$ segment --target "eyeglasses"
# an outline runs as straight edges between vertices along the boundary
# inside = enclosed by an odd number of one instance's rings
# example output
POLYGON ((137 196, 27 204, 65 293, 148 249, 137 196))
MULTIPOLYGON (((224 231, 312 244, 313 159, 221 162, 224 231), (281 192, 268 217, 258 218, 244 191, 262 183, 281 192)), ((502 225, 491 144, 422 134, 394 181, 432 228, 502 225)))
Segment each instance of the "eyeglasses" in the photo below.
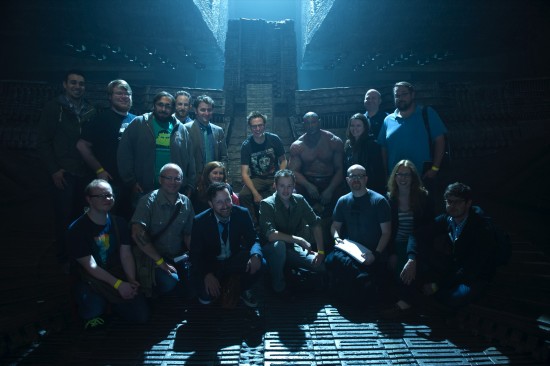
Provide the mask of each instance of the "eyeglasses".
POLYGON ((250 125, 250 128, 254 130, 255 129, 260 129, 264 127, 266 125, 264 124, 258 124, 256 125, 250 125))
POLYGON ((450 205, 455 205, 459 203, 465 202, 465 200, 463 199, 446 199, 443 201, 447 204, 446 205, 452 206, 450 205))
POLYGON ((177 177, 169 177, 161 175, 160 177, 163 179, 164 179, 171 182, 173 181, 176 182, 182 182, 183 178, 179 176, 177 177))
POLYGON ((356 175, 350 175, 347 177, 351 180, 360 180, 366 177, 366 175, 364 174, 360 174, 356 175))
POLYGON ((396 173, 395 176, 398 177, 409 178, 411 177, 411 173, 396 173))
POLYGON ((89 197, 93 198, 110 199, 114 198, 114 195, 110 193, 105 193, 107 194, 88 195, 89 197))

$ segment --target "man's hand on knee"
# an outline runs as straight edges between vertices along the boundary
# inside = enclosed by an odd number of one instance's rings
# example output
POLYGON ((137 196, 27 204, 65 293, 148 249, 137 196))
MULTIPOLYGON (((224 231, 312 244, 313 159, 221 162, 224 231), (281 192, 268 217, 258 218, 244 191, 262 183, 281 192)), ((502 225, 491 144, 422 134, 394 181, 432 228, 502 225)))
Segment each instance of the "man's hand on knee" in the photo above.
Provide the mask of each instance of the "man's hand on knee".
POLYGON ((258 192, 254 192, 256 193, 253 193, 253 198, 255 203, 259 204, 262 201, 263 197, 258 192))
POLYGON ((316 186, 310 183, 305 187, 310 197, 311 198, 315 200, 319 199, 319 192, 316 186))
POLYGON ((208 273, 205 277, 204 279, 204 283, 207 294, 215 298, 219 296, 221 287, 219 281, 212 273, 208 273))
POLYGON ((332 198, 333 192, 332 190, 326 189, 327 190, 323 191, 320 197, 320 200, 323 205, 326 205, 330 203, 332 198))

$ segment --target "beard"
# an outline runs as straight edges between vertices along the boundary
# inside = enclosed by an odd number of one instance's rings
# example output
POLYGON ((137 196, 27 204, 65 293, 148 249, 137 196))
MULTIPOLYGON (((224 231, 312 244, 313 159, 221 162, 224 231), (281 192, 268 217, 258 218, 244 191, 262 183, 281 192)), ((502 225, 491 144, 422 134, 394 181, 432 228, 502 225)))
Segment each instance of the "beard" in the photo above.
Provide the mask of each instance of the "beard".
POLYGON ((400 101, 396 103, 396 108, 400 111, 404 111, 408 110, 411 106, 413 102, 412 101, 408 102, 404 101, 400 101))
POLYGON ((155 112, 154 115, 155 119, 160 122, 165 122, 170 120, 171 116, 171 114, 169 113, 161 113, 155 112))

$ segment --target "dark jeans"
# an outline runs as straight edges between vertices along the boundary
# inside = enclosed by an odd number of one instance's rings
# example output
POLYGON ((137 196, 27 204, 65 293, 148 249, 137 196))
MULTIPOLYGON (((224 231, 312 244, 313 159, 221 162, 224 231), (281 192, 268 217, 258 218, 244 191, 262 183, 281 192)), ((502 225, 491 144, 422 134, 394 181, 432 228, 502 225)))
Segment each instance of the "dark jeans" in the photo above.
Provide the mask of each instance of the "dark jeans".
MULTIPOLYGON (((84 282, 80 282, 76 285, 75 292, 75 296, 78 307, 78 314, 82 319, 87 320, 103 315, 105 312, 108 304, 107 300, 92 289, 88 283, 84 282)), ((137 323, 145 323, 149 318, 149 309, 145 296, 141 293, 131 300, 127 300, 116 304, 112 304, 112 308, 115 313, 128 322, 137 323)))
POLYGON ((177 273, 169 273, 159 267, 155 268, 155 276, 156 284, 154 289, 156 293, 161 294, 165 294, 174 291, 174 295, 180 295, 184 296, 190 289, 187 288, 188 283, 189 279, 188 273, 187 262, 182 262, 174 263, 170 261, 169 263, 177 269, 177 273))
MULTIPOLYGON (((259 224, 258 218, 259 216, 259 205, 254 202, 254 198, 249 188, 244 184, 239 194, 239 201, 241 206, 248 209, 255 226, 259 224)), ((273 186, 273 177, 267 178, 256 177, 251 179, 254 186, 258 192, 264 199, 271 195, 274 191, 273 186)))
POLYGON ((336 249, 327 255, 325 262, 325 266, 329 272, 330 284, 329 282, 330 289, 334 296, 340 300, 345 302, 352 303, 375 300, 377 283, 386 263, 381 258, 368 266, 361 265, 357 261, 347 254, 340 250, 336 249))
POLYGON ((446 288, 440 288, 434 295, 436 300, 450 308, 457 309, 467 305, 483 296, 486 292, 489 286, 489 282, 483 281, 477 281, 468 285, 464 284, 459 284, 446 288))
MULTIPOLYGON (((262 267, 253 274, 246 272, 247 263, 250 258, 250 253, 247 251, 242 251, 226 259, 217 261, 216 266, 213 272, 214 275, 218 280, 221 283, 227 278, 235 274, 241 275, 240 286, 241 290, 244 291, 249 289, 258 281, 262 274, 264 265, 266 260, 262 259, 262 267)), ((195 280, 199 297, 203 300, 208 300, 210 301, 215 300, 207 293, 204 282, 204 277, 200 278, 196 277, 195 280)))
MULTIPOLYGON (((433 299, 450 309, 459 309, 482 297, 486 293, 490 283, 487 281, 477 281, 467 285, 462 283, 450 285, 446 287, 442 287, 433 295, 433 299)), ((398 299, 402 300, 414 306, 424 306, 428 299, 422 293, 422 288, 423 284, 432 282, 423 278, 421 273, 417 273, 417 279, 409 285, 405 285, 400 280, 397 286, 397 295, 398 299)))

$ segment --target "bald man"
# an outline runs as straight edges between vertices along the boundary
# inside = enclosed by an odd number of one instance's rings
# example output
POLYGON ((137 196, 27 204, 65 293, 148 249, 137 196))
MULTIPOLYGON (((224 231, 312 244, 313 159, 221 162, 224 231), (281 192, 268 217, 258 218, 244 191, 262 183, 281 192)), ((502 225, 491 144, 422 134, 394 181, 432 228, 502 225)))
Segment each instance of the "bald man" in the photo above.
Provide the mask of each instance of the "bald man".
POLYGON ((375 89, 371 89, 366 92, 364 100, 364 105, 367 111, 364 113, 368 120, 370 125, 370 134, 376 139, 379 133, 380 129, 384 122, 384 120, 387 115, 387 113, 379 110, 382 101, 381 97, 381 93, 375 89))
POLYGON ((339 195, 343 179, 343 160, 344 146, 342 140, 332 133, 328 131, 320 129, 320 118, 315 112, 308 112, 303 117, 304 134, 297 139, 290 147, 290 154, 289 169, 293 171, 296 177, 296 190, 301 193, 321 217, 331 217, 335 202, 339 195))

